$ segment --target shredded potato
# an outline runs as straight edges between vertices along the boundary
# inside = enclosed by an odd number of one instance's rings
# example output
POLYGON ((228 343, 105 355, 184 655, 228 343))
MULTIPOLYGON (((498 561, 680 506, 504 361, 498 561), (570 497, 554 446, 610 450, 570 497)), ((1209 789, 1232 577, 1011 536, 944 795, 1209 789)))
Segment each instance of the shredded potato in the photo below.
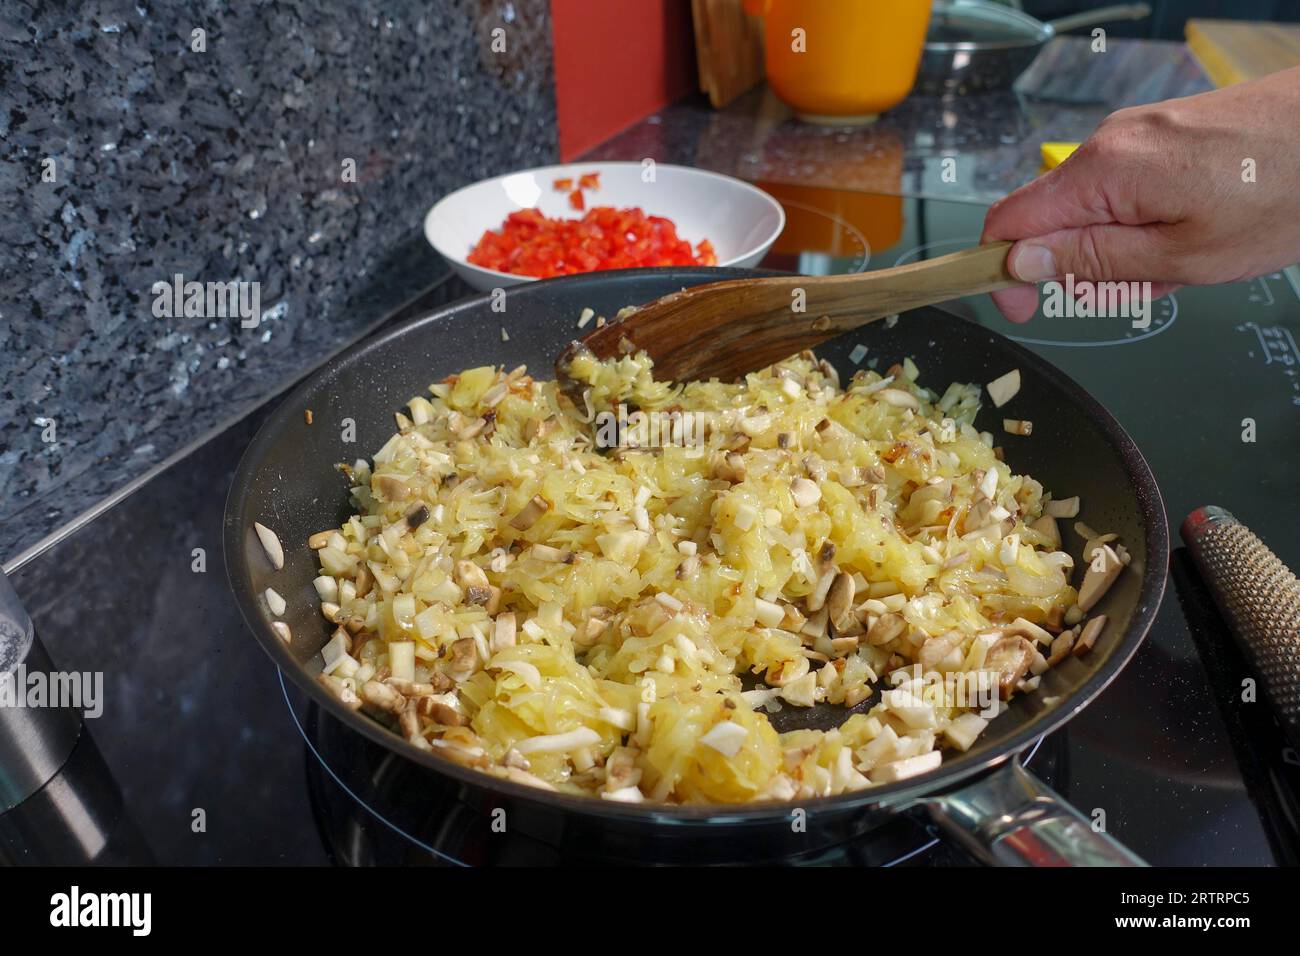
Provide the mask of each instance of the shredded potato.
POLYGON ((339 625, 321 678, 340 698, 386 722, 417 746, 516 781, 616 800, 730 803, 827 795, 865 788, 933 768, 945 748, 968 749, 1009 695, 1035 685, 1065 612, 1078 602, 1037 481, 1011 471, 972 424, 981 400, 978 386, 952 385, 940 396, 918 386, 911 361, 885 375, 863 370, 843 388, 831 368, 805 352, 735 384, 658 382, 644 354, 603 362, 579 355, 569 373, 586 387, 582 410, 522 369, 473 368, 433 386, 397 417, 399 430, 368 463, 344 466, 358 513, 335 532, 317 534, 324 613, 339 625), (616 448, 600 448, 595 414, 621 406, 677 421, 654 447, 635 447, 630 420, 616 448), (837 730, 776 732, 769 716, 782 708, 844 704, 837 730), (686 442, 680 422, 693 416, 695 442, 686 442))

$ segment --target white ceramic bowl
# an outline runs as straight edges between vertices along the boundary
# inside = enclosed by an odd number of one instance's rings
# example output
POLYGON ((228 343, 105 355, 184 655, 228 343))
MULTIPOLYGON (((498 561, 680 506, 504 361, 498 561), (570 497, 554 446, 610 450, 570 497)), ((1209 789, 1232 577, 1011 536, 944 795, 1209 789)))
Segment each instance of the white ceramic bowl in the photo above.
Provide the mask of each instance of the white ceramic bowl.
POLYGON ((485 230, 500 228, 508 214, 522 208, 534 207, 550 217, 579 217, 584 214, 569 207, 568 193, 554 189, 553 180, 594 172, 600 173, 600 188, 584 191, 587 206, 639 207, 648 215, 664 216, 674 221, 679 236, 694 245, 706 238, 712 243, 719 266, 756 266, 786 225, 784 210, 774 198, 748 183, 717 173, 674 165, 654 164, 652 182, 640 162, 594 162, 539 167, 474 183, 446 196, 427 213, 424 223, 425 237, 467 283, 481 291, 535 280, 529 277, 478 267, 465 260, 485 230))

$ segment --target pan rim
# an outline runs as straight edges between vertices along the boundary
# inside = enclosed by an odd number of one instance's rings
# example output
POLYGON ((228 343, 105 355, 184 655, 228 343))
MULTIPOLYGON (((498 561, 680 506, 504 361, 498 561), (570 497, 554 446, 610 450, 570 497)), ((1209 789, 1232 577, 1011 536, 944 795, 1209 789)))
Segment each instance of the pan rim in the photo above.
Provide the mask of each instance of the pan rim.
MULTIPOLYGON (((1105 662, 1056 706, 1041 713, 978 758, 966 760, 964 754, 918 777, 839 795, 798 801, 766 801, 743 804, 680 805, 655 803, 633 804, 543 790, 454 763, 434 752, 419 750, 377 722, 346 708, 318 684, 265 622, 252 586, 243 542, 245 529, 239 521, 255 471, 254 464, 289 422, 298 420, 302 399, 374 351, 425 326, 431 326, 490 301, 493 293, 477 294, 404 321, 335 356, 281 396, 241 456, 229 489, 224 507, 222 540, 228 580, 245 625, 279 670, 331 716, 385 748, 433 772, 449 776, 475 790, 600 817, 683 825, 718 824, 760 824, 787 817, 796 806, 810 813, 836 813, 880 807, 906 807, 927 796, 948 791, 1016 757, 1034 741, 1060 728, 1096 699, 1123 670, 1147 636, 1160 607, 1168 575, 1169 531, 1163 499, 1151 469, 1131 437, 1105 407, 1069 376, 1027 348, 991 329, 981 329, 992 338, 1002 338, 1009 355, 1043 375, 1049 375, 1095 424, 1118 455, 1133 489, 1147 538, 1147 554, 1136 607, 1129 625, 1105 662)), ((609 270, 590 274, 553 278, 512 287, 505 292, 511 296, 539 296, 555 286, 635 274, 723 280, 773 273, 769 270, 714 267, 669 267, 653 269, 609 270)), ((953 322, 969 321, 943 309, 931 309, 953 322)))
POLYGON ((1002 28, 1009 32, 1021 29, 1025 31, 1023 39, 1012 38, 999 40, 926 41, 923 48, 926 52, 946 53, 961 52, 975 53, 1026 49, 1042 47, 1056 36, 1051 24, 1015 8, 979 3, 963 3, 958 0, 941 5, 946 9, 934 11, 933 15, 961 22, 1002 28))

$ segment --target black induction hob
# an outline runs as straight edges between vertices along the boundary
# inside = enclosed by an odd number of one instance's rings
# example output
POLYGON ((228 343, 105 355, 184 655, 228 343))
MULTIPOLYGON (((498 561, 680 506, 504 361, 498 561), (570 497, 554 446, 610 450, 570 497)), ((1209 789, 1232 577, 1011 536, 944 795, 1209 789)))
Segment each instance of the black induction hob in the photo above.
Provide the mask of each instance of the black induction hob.
MULTIPOLYGON (((618 861, 620 850, 603 846, 599 834, 498 833, 481 814, 449 800, 440 781, 345 730, 295 691, 247 634, 228 590, 219 541, 225 494, 238 459, 265 414, 265 408, 230 428, 11 575, 57 668, 104 673, 104 715, 89 721, 63 773, 35 798, 0 816, 0 861, 198 864, 411 863, 437 865, 618 861)), ((1149 638, 1128 668, 1087 711, 1034 748, 1030 765, 1085 813, 1152 864, 1265 865, 1297 861, 1295 800, 1300 770, 1262 704, 1242 703, 1239 691, 1246 670, 1180 548, 1171 565, 1173 581, 1149 638)), ((1146 331, 1098 319, 1043 319, 1012 327, 985 300, 955 303, 952 309, 1024 342, 1091 390, 1134 436, 1160 482, 1173 528, 1193 507, 1213 502, 1236 513, 1294 568, 1300 568, 1300 297, 1293 277, 1280 272, 1252 282, 1181 291, 1161 303, 1146 331), (1244 419, 1253 419, 1256 442, 1243 442, 1244 419)), ((813 273, 877 268, 953 250, 978 238, 984 208, 964 204, 802 190, 783 196, 792 224, 764 265, 813 273)), ((790 863, 937 866, 970 862, 902 818, 866 840, 814 849, 790 863)), ((431 307, 469 291, 450 284, 422 305, 431 307)))

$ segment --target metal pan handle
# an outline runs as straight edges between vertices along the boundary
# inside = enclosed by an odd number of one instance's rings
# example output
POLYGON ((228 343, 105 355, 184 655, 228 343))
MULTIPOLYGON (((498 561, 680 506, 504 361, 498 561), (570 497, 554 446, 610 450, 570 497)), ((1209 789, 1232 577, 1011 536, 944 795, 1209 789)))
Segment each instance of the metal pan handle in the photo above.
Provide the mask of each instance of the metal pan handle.
POLYGON ((1131 3, 1104 7, 1067 16, 1049 21, 1048 25, 1055 35, 1077 28, 1118 20, 1142 20, 1151 14, 1151 6, 1146 3, 1131 3))
POLYGON ((1148 865, 1110 836, 1095 830, 1085 817, 1013 758, 988 774, 953 791, 924 798, 921 804, 941 831, 986 864, 1001 866, 1112 866, 1139 867, 1148 865))

